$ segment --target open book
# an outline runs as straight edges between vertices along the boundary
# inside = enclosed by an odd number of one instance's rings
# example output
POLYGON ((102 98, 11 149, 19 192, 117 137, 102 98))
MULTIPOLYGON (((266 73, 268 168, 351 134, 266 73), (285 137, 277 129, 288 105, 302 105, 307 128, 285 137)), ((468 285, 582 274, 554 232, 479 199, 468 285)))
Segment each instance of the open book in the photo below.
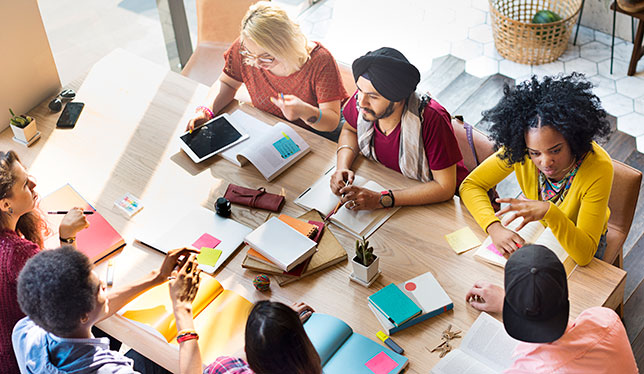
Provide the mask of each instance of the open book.
POLYGON ((388 348, 360 334, 354 333, 350 327, 340 319, 326 314, 314 313, 304 325, 305 330, 320 357, 323 368, 324 374, 371 374, 375 372, 393 374, 401 373, 408 363, 407 358, 394 352, 388 348))
POLYGON ((512 356, 518 342, 507 334, 502 323, 487 314, 482 312, 466 334, 459 348, 450 352, 430 371, 434 374, 490 374, 501 373, 512 366, 514 360, 512 356))
POLYGON ((237 110, 229 116, 247 132, 251 137, 220 153, 223 158, 241 167, 249 162, 257 168, 267 181, 270 181, 310 151, 310 147, 301 136, 287 124, 280 122, 273 126, 267 124, 240 110, 237 110))
MULTIPOLYGON (((343 206, 338 209, 337 213, 331 215, 330 221, 339 227, 359 238, 363 236, 367 238, 399 209, 399 207, 395 207, 387 209, 382 209, 353 211, 343 206)), ((340 198, 331 191, 330 186, 330 179, 336 167, 330 169, 310 187, 303 192, 294 202, 298 205, 308 210, 313 209, 318 211, 325 217, 334 210, 340 198)), ((353 184, 359 186, 379 192, 386 189, 373 181, 367 180, 366 178, 356 175, 353 184)))
MULTIPOLYGON (((547 228, 538 221, 532 221, 517 232, 527 243, 539 244, 547 247, 552 250, 563 264, 567 275, 569 275, 576 266, 576 264, 557 240, 550 228, 547 228)), ((474 254, 474 258, 499 266, 504 267, 507 260, 502 254, 494 245, 490 236, 488 236, 474 254)), ((515 231, 522 219, 518 218, 505 227, 511 230, 515 231)))
MULTIPOLYGON (((246 321, 253 304, 233 291, 225 290, 215 278, 202 273, 198 292, 193 303, 193 312, 195 329, 199 335, 199 344, 202 356, 204 362, 211 362, 221 355, 233 354, 244 346, 244 334, 246 321)), ((166 341, 176 344, 177 329, 169 293, 168 282, 164 283, 148 290, 123 307, 118 313, 124 317, 136 322, 148 330, 166 341)))

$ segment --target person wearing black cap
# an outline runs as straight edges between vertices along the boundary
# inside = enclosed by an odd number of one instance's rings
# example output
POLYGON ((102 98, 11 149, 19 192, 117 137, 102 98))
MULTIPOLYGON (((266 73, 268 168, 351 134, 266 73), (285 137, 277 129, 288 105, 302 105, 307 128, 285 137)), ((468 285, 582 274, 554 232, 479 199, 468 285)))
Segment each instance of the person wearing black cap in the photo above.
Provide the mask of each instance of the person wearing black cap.
POLYGON ((569 308, 567 278, 564 267, 555 254, 544 245, 527 245, 514 252, 505 265, 505 289, 487 282, 478 281, 465 297, 472 307, 483 311, 495 313, 502 312, 505 330, 512 337, 520 341, 514 352, 515 362, 505 373, 637 373, 637 367, 624 326, 614 310, 602 307, 595 307, 585 310, 573 321, 569 323, 569 308))
POLYGON ((370 210, 395 206, 427 204, 451 199, 467 172, 452 128, 450 115, 441 105, 427 95, 421 95, 415 91, 421 77, 418 69, 407 60, 403 54, 392 48, 384 47, 370 52, 354 61, 352 67, 354 77, 358 89, 345 106, 343 112, 346 121, 339 138, 337 152, 337 168, 331 179, 330 187, 335 194, 343 196, 342 201, 348 209, 370 210), (425 182, 421 185, 399 190, 374 191, 351 185, 355 174, 350 168, 359 153, 369 159, 377 161, 409 178, 425 182))

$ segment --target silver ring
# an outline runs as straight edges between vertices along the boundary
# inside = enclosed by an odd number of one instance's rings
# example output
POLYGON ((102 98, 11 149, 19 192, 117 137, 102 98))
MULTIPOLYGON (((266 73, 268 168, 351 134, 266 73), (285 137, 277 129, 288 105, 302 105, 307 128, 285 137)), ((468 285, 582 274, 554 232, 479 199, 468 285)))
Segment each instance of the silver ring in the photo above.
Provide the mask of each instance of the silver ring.
POLYGON ((356 204, 354 200, 350 200, 348 204, 347 202, 347 209, 352 210, 354 207, 355 209, 356 204), (350 203, 350 207, 349 205, 350 203))

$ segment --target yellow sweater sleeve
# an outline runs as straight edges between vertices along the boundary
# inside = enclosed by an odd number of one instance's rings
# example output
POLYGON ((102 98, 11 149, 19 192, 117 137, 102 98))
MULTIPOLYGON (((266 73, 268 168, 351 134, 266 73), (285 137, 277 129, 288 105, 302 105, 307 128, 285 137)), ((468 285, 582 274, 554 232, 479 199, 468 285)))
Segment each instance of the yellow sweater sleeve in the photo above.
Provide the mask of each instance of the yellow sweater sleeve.
POLYGON ((468 175, 461 185, 459 191, 460 196, 467 208, 480 226, 485 230, 492 223, 500 220, 496 216, 487 194, 488 190, 495 186, 509 175, 513 171, 513 167, 497 156, 503 151, 499 150, 485 160, 468 175))

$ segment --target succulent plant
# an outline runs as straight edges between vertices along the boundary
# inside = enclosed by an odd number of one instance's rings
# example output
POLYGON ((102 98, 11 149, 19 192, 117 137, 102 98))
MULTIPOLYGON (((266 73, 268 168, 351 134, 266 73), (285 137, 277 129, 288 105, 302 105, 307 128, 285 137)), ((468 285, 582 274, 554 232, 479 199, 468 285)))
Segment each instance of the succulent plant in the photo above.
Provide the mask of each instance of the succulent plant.
POLYGON ((356 258, 358 262, 367 267, 376 259, 373 253, 373 247, 369 247, 369 242, 363 236, 361 240, 356 240, 356 258))
POLYGON ((10 114, 11 112, 12 118, 10 119, 10 123, 14 126, 18 127, 19 128, 24 128, 28 125, 33 121, 33 118, 29 116, 23 115, 18 115, 20 116, 15 115, 13 111, 9 108, 10 114))

